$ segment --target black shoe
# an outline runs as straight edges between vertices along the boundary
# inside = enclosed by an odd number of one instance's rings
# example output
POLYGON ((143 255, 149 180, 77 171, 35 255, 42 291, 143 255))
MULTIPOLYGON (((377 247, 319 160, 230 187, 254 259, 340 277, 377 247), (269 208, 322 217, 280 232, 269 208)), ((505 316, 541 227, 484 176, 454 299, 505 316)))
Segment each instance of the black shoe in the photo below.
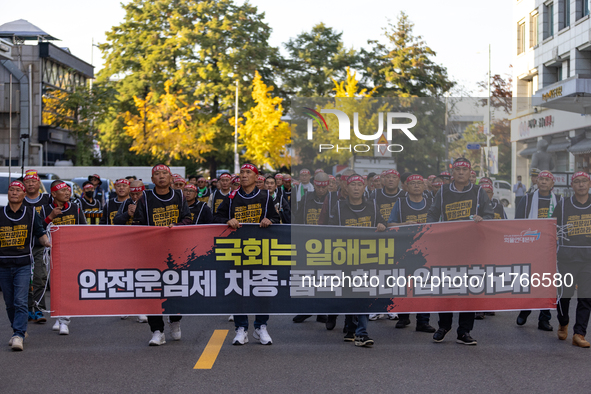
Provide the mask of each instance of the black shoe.
POLYGON ((411 324, 410 319, 399 319, 395 326, 395 328, 404 328, 409 325, 411 324))
POLYGON ((416 331, 420 332, 435 333, 436 331, 436 329, 430 325, 428 324, 417 324, 416 329, 416 331))
POLYGON ((305 321, 307 319, 313 315, 298 315, 294 317, 293 320, 294 323, 301 323, 305 321))
POLYGON ((355 346, 361 347, 366 346, 366 347, 370 347, 374 345, 374 340, 370 338, 366 335, 362 336, 355 336, 354 343, 355 341, 355 346))
POLYGON ((497 314, 494 312, 485 312, 485 316, 494 316, 497 314))
POLYGON ((325 315, 317 315, 316 317, 316 321, 322 323, 326 323, 327 321, 327 316, 325 315))
POLYGON ((434 333, 433 338, 433 340, 436 342, 440 342, 442 341, 449 330, 441 328, 440 328, 434 333))
POLYGON ((475 315, 475 320, 482 320, 486 317, 485 316, 484 312, 476 312, 475 315))
POLYGON ((549 322, 544 320, 545 321, 539 321, 538 324, 538 328, 539 330, 548 331, 553 331, 553 328, 549 322))
POLYGON ((328 315, 327 318, 326 325, 326 329, 328 330, 332 330, 335 328, 336 324, 337 315, 328 315))
POLYGON ((353 342, 355 339, 355 333, 353 332, 347 332, 345 336, 344 337, 344 341, 349 342, 353 342))
POLYGON ((526 314, 522 312, 521 311, 516 320, 516 324, 520 326, 524 325, 526 323, 527 319, 527 318, 529 314, 526 314))
POLYGON ((469 333, 466 333, 461 336, 458 337, 456 341, 457 343, 467 345, 477 345, 477 341, 470 336, 469 333))

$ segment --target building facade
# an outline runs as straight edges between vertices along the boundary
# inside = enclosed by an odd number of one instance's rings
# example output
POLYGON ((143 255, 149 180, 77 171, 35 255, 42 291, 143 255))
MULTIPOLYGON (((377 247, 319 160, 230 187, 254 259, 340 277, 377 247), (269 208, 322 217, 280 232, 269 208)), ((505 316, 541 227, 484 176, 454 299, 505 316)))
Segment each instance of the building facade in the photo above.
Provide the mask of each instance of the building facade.
POLYGON ((59 105, 67 95, 77 88, 87 86, 88 81, 94 77, 93 66, 72 55, 67 48, 61 48, 48 41, 43 41, 41 36, 34 42, 24 34, 29 26, 22 21, 16 21, 20 30, 16 32, 3 31, 2 28, 11 27, 11 23, 0 26, 0 37, 9 42, 12 41, 11 59, 0 59, 0 164, 7 165, 11 156, 13 166, 21 166, 30 167, 54 164, 56 160, 64 160, 68 157, 67 150, 76 148, 76 138, 68 127, 76 121, 76 110, 66 110, 59 105))
POLYGON ((513 72, 513 113, 511 122, 512 156, 512 175, 514 183, 518 174, 528 179, 533 155, 537 150, 538 141, 545 140, 548 144, 547 152, 552 154, 555 165, 553 172, 557 174, 557 190, 565 195, 569 195, 570 174, 582 170, 588 172, 591 159, 591 28, 589 0, 521 0, 516 3, 514 15, 515 37, 515 57, 513 72))

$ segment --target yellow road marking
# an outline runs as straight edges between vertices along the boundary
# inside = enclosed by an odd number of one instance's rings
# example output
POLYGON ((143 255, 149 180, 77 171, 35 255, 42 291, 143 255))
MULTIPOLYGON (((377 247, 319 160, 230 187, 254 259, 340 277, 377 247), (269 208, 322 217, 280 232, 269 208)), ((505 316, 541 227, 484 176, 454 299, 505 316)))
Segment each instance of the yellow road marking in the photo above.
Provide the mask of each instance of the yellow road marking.
POLYGON ((201 356, 195 365, 193 369, 210 369, 212 368, 224 342, 229 330, 214 330, 212 335, 201 356))

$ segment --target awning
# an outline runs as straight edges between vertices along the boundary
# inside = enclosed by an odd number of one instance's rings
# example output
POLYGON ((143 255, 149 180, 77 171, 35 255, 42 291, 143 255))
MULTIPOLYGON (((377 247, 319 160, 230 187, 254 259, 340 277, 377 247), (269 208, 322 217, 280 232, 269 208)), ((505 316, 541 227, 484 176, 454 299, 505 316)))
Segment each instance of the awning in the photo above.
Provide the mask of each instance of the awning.
POLYGON ((583 140, 567 149, 569 150, 568 151, 576 155, 585 154, 591 153, 591 139, 583 139, 583 140))
POLYGON ((537 143, 536 145, 530 146, 529 146, 525 149, 519 152, 519 155, 523 157, 528 156, 532 156, 536 151, 537 153, 537 143))
POLYGON ((553 140, 550 144, 547 149, 547 152, 556 152, 565 151, 570 147, 571 143, 570 141, 564 138, 557 140, 553 140))

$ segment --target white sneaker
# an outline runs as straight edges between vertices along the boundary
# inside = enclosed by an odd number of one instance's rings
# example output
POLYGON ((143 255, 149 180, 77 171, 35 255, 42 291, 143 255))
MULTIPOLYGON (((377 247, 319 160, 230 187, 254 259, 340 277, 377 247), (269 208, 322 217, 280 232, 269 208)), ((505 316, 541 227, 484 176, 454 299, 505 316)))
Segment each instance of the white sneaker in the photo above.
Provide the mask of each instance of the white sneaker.
POLYGON ((173 340, 177 341, 181 339, 181 334, 180 321, 172 322, 169 321, 169 323, 171 331, 171 335, 173 339, 173 340))
POLYGON ((270 345, 272 344, 272 340, 267 331, 267 326, 265 325, 261 325, 259 329, 255 329, 253 336, 255 339, 259 340, 261 344, 266 345, 270 345))
POLYGON ((371 321, 374 321, 379 319, 383 317, 385 315, 381 314, 370 314, 368 319, 371 321))
POLYGON ((228 319, 229 322, 233 322, 234 320, 234 316, 232 315, 230 315, 228 319))
POLYGON ((146 315, 139 315, 137 318, 137 322, 140 323, 147 323, 148 320, 146 315))
MULTIPOLYGON (((17 335, 13 335, 13 338, 12 336, 8 343, 9 346, 12 346, 13 340, 16 336, 17 338, 17 335)), ((28 332, 25 332, 25 338, 28 338, 29 334, 28 336, 28 332)))
POLYGON ((234 339, 233 340, 232 344, 235 345, 243 345, 247 343, 248 343, 248 334, 246 330, 242 327, 240 327, 235 330, 236 335, 234 339))
POLYGON ((150 347, 151 346, 159 346, 165 344, 166 342, 164 333, 157 330, 153 332, 153 334, 152 338, 149 342, 150 347))
POLYGON ((394 313, 388 313, 388 319, 390 320, 394 320, 398 319, 398 314, 394 313))
POLYGON ((23 350, 23 338, 15 335, 11 339, 11 346, 12 350, 21 351, 23 350))
POLYGON ((59 331, 60 327, 60 325, 59 320, 56 320, 52 328, 53 331, 59 331))
POLYGON ((64 324, 65 323, 60 323, 59 326, 59 334, 62 335, 69 335, 69 330, 68 325, 64 324))

